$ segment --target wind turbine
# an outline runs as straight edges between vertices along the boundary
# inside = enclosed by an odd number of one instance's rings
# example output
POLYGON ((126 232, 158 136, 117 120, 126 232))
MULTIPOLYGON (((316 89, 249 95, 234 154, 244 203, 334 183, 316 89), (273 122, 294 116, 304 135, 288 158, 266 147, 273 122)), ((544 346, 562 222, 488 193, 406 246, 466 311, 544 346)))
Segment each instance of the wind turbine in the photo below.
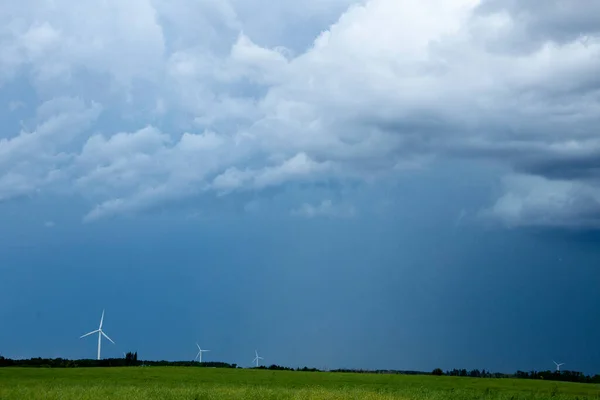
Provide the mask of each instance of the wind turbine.
POLYGON ((194 360, 195 360, 197 357, 199 361, 197 362, 202 363, 202 352, 207 352, 211 350, 209 350, 201 349, 201 348, 197 342, 196 344, 197 346, 199 351, 194 360))
POLYGON ((553 361, 556 366, 556 371, 559 372, 560 372, 560 366, 564 365, 566 363, 558 363, 555 361, 553 361))
POLYGON ((101 318, 99 327, 98 329, 91 332, 85 334, 80 337, 80 339, 95 333, 98 333, 98 343, 97 360, 100 360, 101 354, 101 340, 103 335, 106 339, 107 339, 114 344, 116 343, 106 335, 102 329, 103 323, 104 314, 104 310, 103 310, 101 318))
POLYGON ((253 360, 253 364, 254 362, 256 363, 256 367, 260 366, 259 365, 259 360, 264 359, 264 358, 259 356, 257 352, 257 350, 255 350, 255 358, 253 360))

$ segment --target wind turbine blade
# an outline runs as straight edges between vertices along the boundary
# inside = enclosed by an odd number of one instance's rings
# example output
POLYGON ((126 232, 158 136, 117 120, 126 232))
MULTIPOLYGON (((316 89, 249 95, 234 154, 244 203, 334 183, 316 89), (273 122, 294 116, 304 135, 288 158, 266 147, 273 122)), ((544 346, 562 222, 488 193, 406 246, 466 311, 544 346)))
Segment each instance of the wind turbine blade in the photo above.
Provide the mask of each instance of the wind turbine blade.
POLYGON ((85 334, 79 337, 82 338, 88 336, 95 333, 99 332, 99 330, 96 330, 85 334))
POLYGON ((103 336, 107 339, 114 344, 116 343, 110 338, 102 331, 100 331, 103 336))
POLYGON ((99 328, 100 329, 102 328, 104 315, 104 311, 103 309, 100 323, 99 328))

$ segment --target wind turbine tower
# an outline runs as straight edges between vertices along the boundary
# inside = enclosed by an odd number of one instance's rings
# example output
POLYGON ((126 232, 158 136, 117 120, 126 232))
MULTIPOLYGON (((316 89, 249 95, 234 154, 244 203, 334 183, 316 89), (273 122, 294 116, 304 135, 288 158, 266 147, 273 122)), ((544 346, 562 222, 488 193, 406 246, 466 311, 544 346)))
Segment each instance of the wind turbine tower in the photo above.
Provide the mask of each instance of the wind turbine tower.
POLYGON ((556 366, 556 371, 559 372, 560 372, 560 366, 564 365, 566 363, 558 363, 555 361, 553 361, 556 366))
POLYGON ((98 333, 98 345, 97 356, 97 360, 100 360, 101 356, 101 345, 102 335, 112 343, 115 344, 115 342, 106 335, 102 329, 103 323, 104 314, 104 310, 103 310, 100 322, 99 327, 98 329, 91 332, 85 334, 80 337, 80 339, 87 336, 91 335, 95 333, 98 333))
POLYGON ((194 360, 197 358, 199 363, 202 363, 202 353, 210 351, 210 350, 201 349, 201 348, 197 342, 196 344, 197 346, 199 351, 194 360))
POLYGON ((257 352, 257 350, 255 350, 255 358, 253 359, 253 363, 256 363, 256 367, 260 366, 259 365, 259 360, 264 359, 264 358, 259 356, 257 352))

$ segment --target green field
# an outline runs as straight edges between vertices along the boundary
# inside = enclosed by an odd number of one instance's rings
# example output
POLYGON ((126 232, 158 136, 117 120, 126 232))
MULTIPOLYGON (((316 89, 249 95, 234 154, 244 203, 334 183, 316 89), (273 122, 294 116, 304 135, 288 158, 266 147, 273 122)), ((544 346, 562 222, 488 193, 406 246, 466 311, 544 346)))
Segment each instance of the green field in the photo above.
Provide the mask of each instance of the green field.
POLYGON ((427 399, 435 400, 450 399, 600 399, 600 385, 550 382, 527 380, 364 374, 256 370, 171 367, 87 368, 63 369, 35 368, 12 368, 0 368, 0 399, 44 399, 48 400, 131 399, 179 400, 210 399, 427 399))

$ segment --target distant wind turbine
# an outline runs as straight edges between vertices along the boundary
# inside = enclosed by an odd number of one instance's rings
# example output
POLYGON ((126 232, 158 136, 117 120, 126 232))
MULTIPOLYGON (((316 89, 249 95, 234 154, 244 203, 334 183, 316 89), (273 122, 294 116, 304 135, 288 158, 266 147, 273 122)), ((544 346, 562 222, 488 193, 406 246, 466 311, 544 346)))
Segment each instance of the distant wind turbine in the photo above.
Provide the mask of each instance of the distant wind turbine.
POLYGON ((194 360, 197 358, 199 363, 202 363, 202 353, 210 351, 210 350, 201 349, 201 348, 197 342, 196 344, 197 346, 199 351, 194 360))
POLYGON ((253 359, 253 363, 256 363, 256 367, 260 366, 259 365, 259 360, 264 359, 264 358, 259 356, 257 352, 257 350, 255 350, 255 358, 253 359))
POLYGON ((103 323, 104 314, 104 310, 103 310, 101 318, 99 327, 98 329, 91 332, 85 334, 80 337, 80 339, 95 333, 98 333, 98 345, 97 356, 97 360, 100 360, 101 354, 101 340, 103 335, 106 339, 107 339, 114 344, 116 343, 106 335, 102 329, 103 323))
POLYGON ((564 365, 566 363, 558 363, 555 361, 553 361, 556 366, 556 371, 559 372, 560 372, 560 366, 564 365))

